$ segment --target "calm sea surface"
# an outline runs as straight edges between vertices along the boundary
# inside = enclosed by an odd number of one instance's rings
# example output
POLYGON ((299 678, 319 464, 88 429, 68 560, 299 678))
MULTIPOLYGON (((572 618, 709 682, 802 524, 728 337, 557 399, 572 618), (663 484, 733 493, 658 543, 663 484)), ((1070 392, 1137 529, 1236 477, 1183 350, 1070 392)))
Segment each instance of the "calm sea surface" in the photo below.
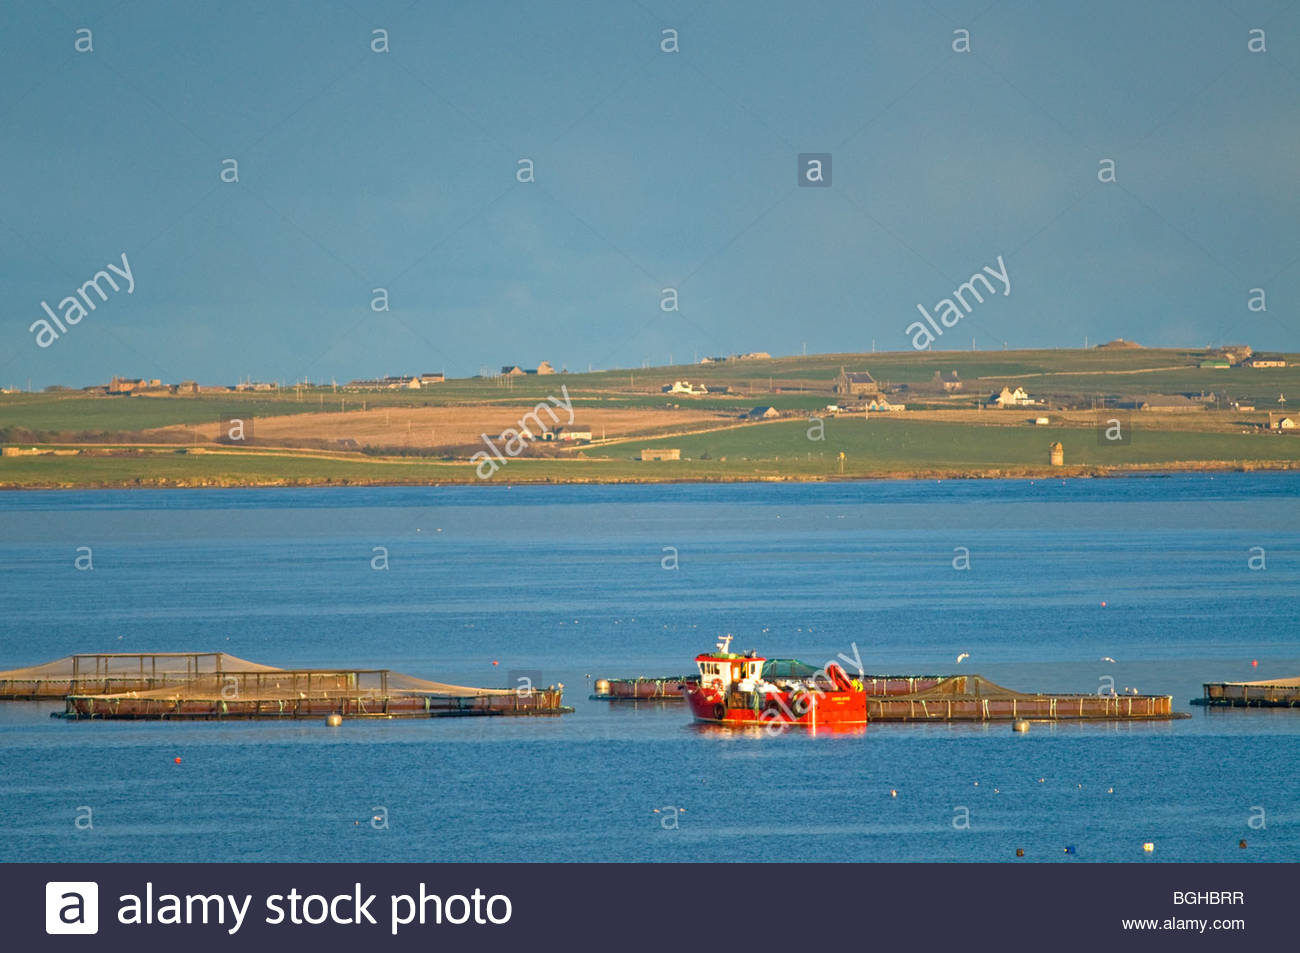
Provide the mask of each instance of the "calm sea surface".
POLYGON ((993 860, 1114 861, 1300 860, 1300 711, 1206 711, 1189 705, 1203 681, 1300 675, 1300 476, 1229 474, 1071 481, 971 481, 699 486, 386 488, 2 493, 0 499, 0 670, 79 652, 221 650, 270 665, 383 667, 459 684, 504 685, 510 672, 540 671, 545 682, 563 682, 576 713, 562 718, 320 723, 71 723, 49 718, 49 703, 0 704, 0 861, 993 860), (613 706, 588 700, 592 677, 678 674, 727 631, 738 648, 821 663, 857 649, 868 672, 977 672, 1015 689, 1094 691, 1106 684, 1171 695, 1190 719, 1156 724, 1036 725, 1024 736, 1002 725, 874 725, 854 736, 760 735, 693 728, 682 706, 613 706), (94 570, 75 570, 78 547, 91 547, 94 570), (1262 547, 1265 569, 1251 570, 1252 547, 1262 547))

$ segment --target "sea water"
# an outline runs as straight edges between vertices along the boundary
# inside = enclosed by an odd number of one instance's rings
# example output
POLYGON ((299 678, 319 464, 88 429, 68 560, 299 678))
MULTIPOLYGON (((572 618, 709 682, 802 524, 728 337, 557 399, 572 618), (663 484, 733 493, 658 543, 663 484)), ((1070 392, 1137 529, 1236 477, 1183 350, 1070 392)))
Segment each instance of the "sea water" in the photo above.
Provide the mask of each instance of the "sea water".
POLYGON ((1300 857, 1300 710, 1206 710, 1189 705, 1205 681, 1300 675, 1300 476, 1281 474, 1214 474, 1090 480, 932 481, 702 485, 47 491, 0 494, 0 670, 80 652, 222 651, 277 666, 381 667, 458 684, 504 686, 521 677, 562 684, 575 713, 561 717, 269 723, 68 722, 48 717, 61 703, 0 703, 0 861, 515 861, 1014 860, 1018 847, 1027 861, 1294 860, 1300 857), (727 632, 735 648, 818 663, 859 654, 868 673, 978 673, 1016 690, 1169 693, 1185 721, 1035 725, 1023 736, 1004 724, 878 724, 852 735, 739 733, 693 726, 682 704, 615 705, 587 700, 596 677, 682 675, 727 632))

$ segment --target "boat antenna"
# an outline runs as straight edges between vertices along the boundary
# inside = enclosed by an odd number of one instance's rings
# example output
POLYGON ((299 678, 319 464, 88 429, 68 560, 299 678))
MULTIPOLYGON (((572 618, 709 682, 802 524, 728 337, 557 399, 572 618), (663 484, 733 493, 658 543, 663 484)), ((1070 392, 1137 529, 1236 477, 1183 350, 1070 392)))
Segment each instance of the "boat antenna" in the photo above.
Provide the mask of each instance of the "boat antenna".
POLYGON ((720 654, 728 654, 731 642, 733 638, 733 634, 727 634, 718 640, 717 647, 720 654))

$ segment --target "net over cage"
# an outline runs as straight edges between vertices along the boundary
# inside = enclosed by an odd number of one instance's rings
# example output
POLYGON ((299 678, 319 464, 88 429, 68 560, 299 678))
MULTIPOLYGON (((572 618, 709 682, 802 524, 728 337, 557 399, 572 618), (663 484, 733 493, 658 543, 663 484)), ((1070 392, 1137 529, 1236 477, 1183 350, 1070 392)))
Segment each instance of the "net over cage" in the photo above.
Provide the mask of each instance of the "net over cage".
POLYGON ((27 667, 0 671, 0 699, 56 697, 78 692, 104 692, 154 689, 228 671, 263 672, 278 671, 275 667, 252 662, 223 652, 168 652, 164 653, 82 653, 27 667))
POLYGON ((263 668, 251 671, 229 670, 199 674, 180 683, 142 690, 129 690, 110 693, 96 693, 99 697, 173 701, 272 701, 306 699, 386 699, 430 696, 457 698, 487 698, 512 695, 512 690, 467 687, 425 680, 387 670, 312 669, 293 670, 263 668))
POLYGON ((181 682, 154 687, 107 692, 68 693, 65 716, 75 718, 297 718, 328 714, 355 716, 408 717, 464 714, 546 714, 564 712, 561 687, 524 692, 505 688, 479 688, 436 682, 385 670, 331 669, 267 669, 252 671, 205 672, 181 682))

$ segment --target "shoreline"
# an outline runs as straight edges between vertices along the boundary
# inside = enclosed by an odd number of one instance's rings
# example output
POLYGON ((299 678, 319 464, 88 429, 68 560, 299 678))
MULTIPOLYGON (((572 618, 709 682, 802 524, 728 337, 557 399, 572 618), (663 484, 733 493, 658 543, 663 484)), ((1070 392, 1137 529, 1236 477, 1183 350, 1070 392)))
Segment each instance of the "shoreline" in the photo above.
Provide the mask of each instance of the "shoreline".
POLYGON ((22 483, 0 482, 0 492, 177 489, 283 489, 287 488, 521 486, 649 485, 896 482, 942 480, 1003 480, 1100 479, 1143 476, 1162 477, 1196 473, 1290 472, 1300 470, 1300 464, 1289 461, 1200 461, 1183 465, 1173 464, 1042 467, 927 468, 882 471, 877 473, 812 475, 800 474, 755 474, 643 477, 589 477, 575 478, 522 474, 514 478, 477 479, 468 463, 469 475, 465 478, 398 480, 383 478, 287 478, 255 481, 197 478, 192 480, 142 477, 131 480, 70 482, 56 481, 22 483))

